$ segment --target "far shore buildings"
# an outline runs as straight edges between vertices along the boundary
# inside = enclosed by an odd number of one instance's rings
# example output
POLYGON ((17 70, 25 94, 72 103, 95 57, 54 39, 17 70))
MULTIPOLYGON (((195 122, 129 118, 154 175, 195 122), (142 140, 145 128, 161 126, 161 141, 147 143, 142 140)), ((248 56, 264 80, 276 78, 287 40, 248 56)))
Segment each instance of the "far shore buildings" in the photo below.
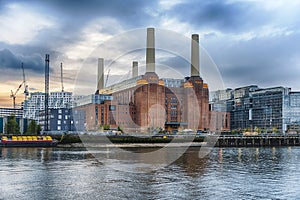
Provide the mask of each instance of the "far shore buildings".
MULTIPOLYGON (((76 100, 82 98, 77 96, 73 96, 71 92, 62 91, 60 92, 51 92, 49 96, 49 119, 48 126, 49 124, 48 130, 55 132, 83 131, 84 125, 84 119, 81 119, 82 115, 79 111, 73 112, 72 109, 72 103, 76 100)), ((33 92, 27 100, 25 100, 23 110, 23 119, 34 120, 38 122, 38 123, 42 125, 42 129, 44 130, 45 118, 45 93, 39 92, 33 92)))
POLYGON ((5 124, 7 123, 9 116, 14 115, 16 118, 16 120, 20 128, 20 132, 22 133, 26 131, 27 129, 28 120, 23 118, 23 109, 21 108, 0 108, 0 133, 5 133, 5 124))
MULTIPOLYGON (((278 132, 283 133, 300 133, 300 92, 294 92, 289 88, 281 87, 263 88, 253 85, 232 89, 209 92, 208 84, 204 82, 200 75, 199 54, 199 38, 198 34, 193 34, 191 40, 191 59, 190 76, 180 79, 176 79, 159 77, 155 71, 155 33, 153 28, 147 28, 146 70, 145 74, 139 75, 138 61, 132 61, 132 78, 123 81, 104 88, 104 58, 98 58, 97 92, 86 96, 74 97, 71 92, 51 92, 49 98, 49 120, 50 130, 56 132, 97 131, 103 126, 108 125, 113 129, 122 128, 126 133, 143 132, 150 132, 155 129, 164 129, 169 131, 181 129, 216 131, 258 131, 266 133, 278 132)), ((24 103, 21 109, 0 108, 0 133, 4 131, 5 124, 10 114, 15 114, 18 122, 21 127, 21 132, 25 131, 30 120, 35 120, 43 126, 45 119, 45 94, 40 92, 34 92, 24 103)))
POLYGON ((291 88, 280 87, 260 88, 255 85, 246 86, 238 88, 212 92, 210 98, 210 105, 216 109, 220 109, 229 113, 230 113, 230 124, 231 130, 243 131, 253 131, 267 133, 274 133, 278 132, 283 133, 300 133, 300 92, 295 92, 291 91, 291 88))
MULTIPOLYGON (((38 122, 39 117, 39 113, 45 109, 45 93, 39 92, 35 92, 31 93, 29 98, 24 102, 24 110, 23 117, 28 119, 37 120, 38 122)), ((72 98, 72 93, 70 92, 51 92, 49 96, 49 101, 48 106, 49 104, 49 109, 53 109, 70 108, 73 96, 72 98)))
POLYGON ((114 128, 119 127, 128 132, 147 132, 157 128, 169 130, 185 129, 200 130, 206 130, 210 129, 209 93, 208 84, 204 82, 200 75, 199 54, 199 37, 196 33, 192 35, 191 60, 191 72, 190 76, 183 79, 167 79, 159 77, 155 71, 155 35, 154 28, 147 28, 147 35, 146 62, 146 73, 143 75, 138 75, 138 64, 135 60, 133 63, 133 76, 132 78, 104 88, 103 77, 104 62, 103 58, 98 58, 98 81, 97 92, 79 100, 75 103, 74 110, 82 110, 86 115, 85 128, 88 130, 97 130, 100 125, 109 125, 114 128))

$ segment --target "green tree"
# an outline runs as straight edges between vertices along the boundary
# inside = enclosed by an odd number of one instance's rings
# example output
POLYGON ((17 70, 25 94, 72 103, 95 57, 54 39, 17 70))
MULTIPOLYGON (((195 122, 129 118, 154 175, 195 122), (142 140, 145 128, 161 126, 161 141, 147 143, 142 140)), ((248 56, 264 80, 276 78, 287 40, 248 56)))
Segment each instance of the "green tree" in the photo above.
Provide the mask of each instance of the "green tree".
POLYGON ((255 127, 254 131, 258 133, 262 133, 262 129, 258 127, 255 127))
POLYGON ((40 125, 35 122, 37 121, 32 120, 29 125, 27 129, 26 134, 32 134, 36 135, 40 134, 41 128, 41 126, 40 125))
POLYGON ((280 133, 280 132, 277 127, 273 127, 272 131, 274 132, 272 133, 280 133))
POLYGON ((8 134, 20 134, 20 128, 16 120, 16 119, 15 115, 10 115, 12 116, 9 116, 6 124, 5 125, 5 133, 8 134))
POLYGON ((110 125, 106 124, 104 124, 103 127, 104 130, 109 130, 110 129, 110 125))
POLYGON ((122 133, 124 133, 121 127, 119 126, 118 125, 117 130, 120 131, 122 133))

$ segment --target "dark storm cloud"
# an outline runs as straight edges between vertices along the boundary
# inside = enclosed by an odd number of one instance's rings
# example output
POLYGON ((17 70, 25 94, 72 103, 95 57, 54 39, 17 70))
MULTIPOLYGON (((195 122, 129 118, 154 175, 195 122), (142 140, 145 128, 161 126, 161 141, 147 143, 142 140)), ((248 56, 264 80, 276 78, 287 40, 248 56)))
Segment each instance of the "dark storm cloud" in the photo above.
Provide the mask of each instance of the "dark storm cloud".
POLYGON ((39 73, 43 73, 44 71, 44 62, 42 57, 38 54, 33 54, 29 56, 17 55, 13 54, 11 51, 7 49, 2 49, 4 50, 0 50, 0 69, 1 71, 7 69, 21 69, 21 63, 23 63, 26 70, 31 70, 34 72, 39 73))
POLYGON ((280 85, 299 88, 300 86, 298 79, 299 74, 300 48, 298 44, 300 43, 300 34, 298 33, 287 35, 281 35, 273 37, 267 37, 257 38, 247 41, 234 42, 230 45, 220 42, 216 45, 208 47, 208 50, 211 54, 219 68, 226 82, 234 82, 237 84, 257 84, 280 85))
MULTIPOLYGON (((31 70, 38 73, 43 73, 44 67, 44 53, 50 53, 50 60, 60 60, 59 54, 65 54, 60 49, 87 39, 82 30, 93 21, 95 25, 107 17, 116 21, 123 30, 150 25, 157 25, 163 19, 177 19, 182 22, 189 24, 191 30, 203 30, 212 29, 211 32, 201 35, 201 40, 208 43, 207 48, 219 67, 225 80, 236 81, 237 85, 241 83, 256 83, 261 81, 274 83, 275 80, 290 79, 295 78, 296 73, 292 70, 295 63, 292 58, 299 56, 300 48, 296 44, 300 44, 299 35, 280 35, 275 37, 266 35, 261 38, 257 37, 247 41, 233 40, 231 36, 251 32, 258 34, 263 31, 259 27, 266 25, 272 27, 277 13, 266 10, 257 2, 245 1, 229 1, 217 0, 199 1, 195 0, 182 2, 166 10, 160 10, 157 1, 146 1, 136 0, 126 1, 122 0, 106 1, 87 1, 35 0, 15 1, 49 17, 49 21, 53 20, 54 25, 40 30, 33 40, 25 46, 0 43, 0 71, 6 68, 19 69, 21 61, 31 70), (150 16, 151 12, 156 13, 155 17, 150 16), (2 50, 5 48, 10 50, 2 50)), ((167 66, 172 66, 180 71, 189 69, 189 62, 177 57, 156 60, 167 66)), ((112 35, 118 34, 119 29, 112 24, 103 23, 96 31, 112 35)), ((0 12, 4 9, 6 4, 14 3, 14 0, 0 0, 0 12)), ((279 19, 279 24, 274 23, 276 28, 281 25, 279 19)), ((299 29, 296 23, 293 29, 299 29)), ((174 30, 179 32, 184 30, 174 30)))
POLYGON ((185 1, 184 3, 176 5, 172 10, 169 15, 172 17, 178 18, 180 21, 187 22, 198 27, 205 28, 211 28, 216 29, 222 32, 237 32, 242 31, 256 27, 268 21, 270 14, 258 7, 252 2, 228 2, 223 0, 219 0, 201 1, 193 0, 195 1, 185 1))
MULTIPOLYGON (((101 24, 104 20, 100 20, 107 18, 116 20, 122 28, 129 29, 144 25, 151 22, 152 18, 145 10, 150 7, 154 9, 158 3, 155 1, 145 1, 135 0, 125 1, 121 0, 105 1, 91 0, 93 1, 85 1, 81 0, 75 1, 68 0, 64 1, 58 0, 48 0, 42 1, 36 0, 20 1, 14 0, 10 1, 0 1, 0 8, 5 6, 14 2, 22 4, 26 7, 35 9, 38 13, 44 13, 50 21, 54 21, 55 25, 49 28, 45 28, 39 31, 35 38, 30 43, 31 46, 37 46, 41 48, 50 50, 57 49, 62 46, 65 47, 76 42, 84 41, 86 39, 84 34, 82 32, 83 29, 94 20, 99 20, 97 22, 101 24)), ((100 28, 99 26, 97 31, 106 34, 117 34, 119 30, 112 24, 104 24, 100 28)))
POLYGON ((126 27, 133 27, 143 25, 145 21, 150 19, 150 17, 145 10, 146 8, 151 7, 155 7, 157 3, 156 1, 149 1, 131 0, 127 1, 121 0, 114 0, 106 1, 92 0, 88 1, 78 0, 75 1, 71 0, 47 0, 43 1, 35 0, 30 0, 28 1, 24 1, 24 3, 31 6, 34 5, 44 11, 48 12, 49 15, 51 13, 55 16, 59 16, 61 21, 66 23, 64 25, 64 30, 73 29, 79 28, 87 23, 91 20, 102 17, 108 16, 116 19, 122 23, 126 27))

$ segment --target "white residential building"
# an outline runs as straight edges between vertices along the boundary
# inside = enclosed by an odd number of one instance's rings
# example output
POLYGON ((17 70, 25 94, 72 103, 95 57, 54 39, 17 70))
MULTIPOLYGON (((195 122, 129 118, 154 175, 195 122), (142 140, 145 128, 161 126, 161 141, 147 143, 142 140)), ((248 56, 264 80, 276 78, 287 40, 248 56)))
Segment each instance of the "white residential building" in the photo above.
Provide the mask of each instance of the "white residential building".
MULTIPOLYGON (((45 109, 45 93, 39 92, 33 92, 35 93, 31 93, 29 98, 24 102, 24 110, 23 117, 29 119, 37 120, 38 121, 39 112, 45 109)), ((65 108, 69 108, 71 105, 72 97, 72 93, 70 92, 51 92, 49 96, 49 109, 54 108, 54 109, 65 108)))

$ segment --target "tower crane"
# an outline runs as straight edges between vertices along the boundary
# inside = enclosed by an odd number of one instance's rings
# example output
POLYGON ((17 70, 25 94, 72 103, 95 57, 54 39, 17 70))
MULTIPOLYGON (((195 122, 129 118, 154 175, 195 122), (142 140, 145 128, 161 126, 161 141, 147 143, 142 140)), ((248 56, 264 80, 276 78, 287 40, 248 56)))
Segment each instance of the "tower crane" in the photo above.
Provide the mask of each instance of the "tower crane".
POLYGON ((13 102, 13 107, 15 110, 16 106, 16 96, 20 89, 21 89, 22 85, 24 85, 24 90, 25 100, 26 100, 29 93, 28 92, 28 85, 26 83, 24 68, 23 64, 22 62, 21 66, 23 74, 23 80, 21 84, 19 86, 15 92, 14 93, 11 89, 11 93, 10 98, 12 98, 13 102))
POLYGON ((22 87, 23 83, 23 81, 19 86, 15 92, 14 93, 11 89, 11 93, 10 98, 12 98, 13 102, 13 107, 15 110, 16 106, 16 96, 21 87, 22 87))
POLYGON ((63 66, 61 62, 61 82, 62 92, 64 92, 63 78, 63 66))
POLYGON ((23 75, 23 80, 24 88, 24 92, 25 100, 26 100, 28 95, 29 95, 28 89, 28 85, 27 85, 25 77, 25 73, 23 63, 21 64, 23 75))

